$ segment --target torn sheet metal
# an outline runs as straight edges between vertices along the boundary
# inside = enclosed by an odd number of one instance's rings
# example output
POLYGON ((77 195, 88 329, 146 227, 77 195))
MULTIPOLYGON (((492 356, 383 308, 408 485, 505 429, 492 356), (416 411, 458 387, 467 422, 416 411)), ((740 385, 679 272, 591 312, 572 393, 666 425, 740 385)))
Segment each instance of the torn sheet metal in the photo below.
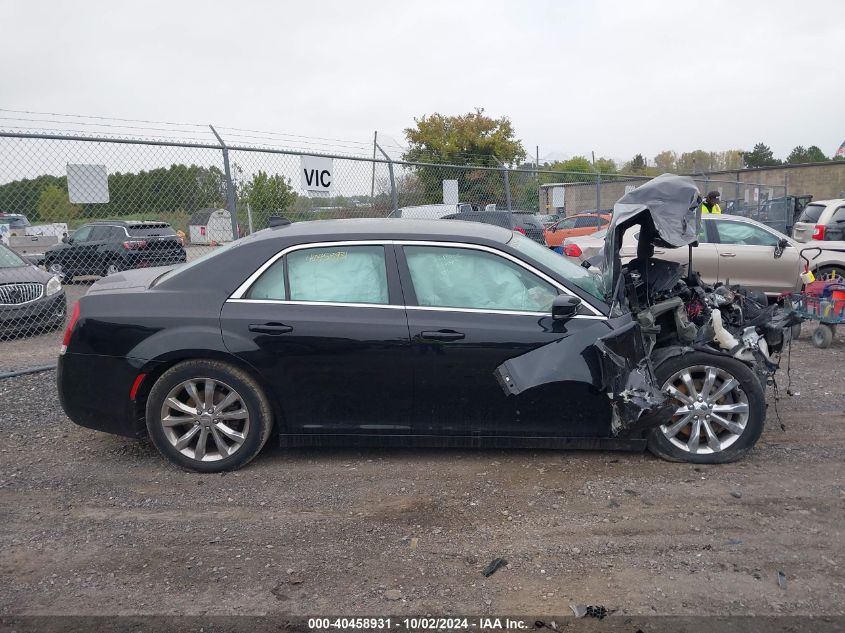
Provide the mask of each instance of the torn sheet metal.
MULTIPOLYGON (((584 368, 584 363, 573 363, 567 351, 566 339, 559 339, 516 357, 509 359, 498 366, 494 372, 496 379, 507 395, 517 395, 533 387, 564 380, 578 380, 584 382, 594 382, 593 377, 589 375, 584 375, 573 376, 573 369, 584 368)), ((584 370, 585 374, 590 373, 584 370)))
POLYGON ((595 344, 600 356, 603 375, 603 386, 612 404, 611 430, 614 436, 626 435, 635 431, 654 427, 667 422, 674 414, 675 406, 659 387, 645 352, 640 324, 633 322, 597 340, 595 344))
POLYGON ((621 266, 619 252, 626 229, 638 224, 642 227, 639 235, 637 258, 646 260, 653 256, 654 245, 675 248, 696 243, 701 220, 700 193, 691 177, 664 174, 647 182, 624 195, 614 206, 612 218, 606 234, 604 249, 605 275, 605 289, 609 303, 617 292, 621 266))
MULTIPOLYGON (((599 358, 600 376, 581 378, 591 381, 606 393, 611 402, 612 414, 611 428, 614 436, 625 435, 634 431, 659 425, 670 419, 674 412, 674 407, 659 388, 646 355, 640 325, 634 321, 597 340, 594 347, 599 358)), ((507 360, 496 368, 494 375, 505 392, 510 395, 517 395, 531 388, 571 378, 573 364, 559 340, 512 359, 507 360)))

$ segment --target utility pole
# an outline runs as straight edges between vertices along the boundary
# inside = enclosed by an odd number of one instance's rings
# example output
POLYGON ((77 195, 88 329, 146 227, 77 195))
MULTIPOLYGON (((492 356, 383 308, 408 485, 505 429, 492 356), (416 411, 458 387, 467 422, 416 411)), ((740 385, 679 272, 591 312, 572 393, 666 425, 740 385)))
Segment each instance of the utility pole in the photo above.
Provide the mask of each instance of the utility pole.
POLYGON ((372 173, 371 192, 371 204, 374 204, 374 191, 375 177, 375 173, 376 161, 375 163, 377 148, 377 131, 374 132, 373 151, 372 173))

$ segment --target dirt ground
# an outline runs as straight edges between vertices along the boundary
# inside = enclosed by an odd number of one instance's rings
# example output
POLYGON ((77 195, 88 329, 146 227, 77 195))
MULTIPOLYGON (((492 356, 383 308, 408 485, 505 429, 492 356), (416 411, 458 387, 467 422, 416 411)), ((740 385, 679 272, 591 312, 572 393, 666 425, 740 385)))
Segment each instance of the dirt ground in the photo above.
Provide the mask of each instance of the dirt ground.
POLYGON ((569 603, 603 605, 621 615, 845 615, 845 407, 845 342, 841 333, 831 349, 818 351, 807 343, 808 325, 792 353, 792 397, 786 396, 786 374, 780 376, 781 398, 777 405, 785 431, 778 424, 771 392, 768 425, 756 449, 742 462, 713 468, 667 463, 645 454, 537 451, 365 450, 283 450, 269 445, 247 469, 222 476, 186 473, 168 464, 147 441, 132 441, 75 427, 63 414, 56 399, 53 371, 0 381, 0 614, 297 614, 308 615, 569 613, 569 603), (486 579, 481 570, 495 557, 506 558, 508 565, 486 579))

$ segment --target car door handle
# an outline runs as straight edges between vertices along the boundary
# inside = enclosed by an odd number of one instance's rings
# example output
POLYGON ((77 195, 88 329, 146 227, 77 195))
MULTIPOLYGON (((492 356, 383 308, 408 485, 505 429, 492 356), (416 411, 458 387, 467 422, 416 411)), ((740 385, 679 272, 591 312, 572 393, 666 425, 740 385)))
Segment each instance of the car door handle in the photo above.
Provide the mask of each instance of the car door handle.
POLYGON ((292 332, 294 327, 276 322, 269 322, 271 323, 257 324, 250 324, 248 328, 250 332, 260 333, 272 335, 279 335, 292 332))
POLYGON ((665 250, 654 249, 654 254, 665 254, 665 250))
POLYGON ((725 253, 720 253, 720 256, 723 257, 735 257, 736 255, 735 253, 727 252, 723 252, 725 253))
POLYGON ((451 341, 465 339, 465 334, 452 330, 439 330, 437 331, 423 331, 418 336, 423 339, 441 341, 451 341))

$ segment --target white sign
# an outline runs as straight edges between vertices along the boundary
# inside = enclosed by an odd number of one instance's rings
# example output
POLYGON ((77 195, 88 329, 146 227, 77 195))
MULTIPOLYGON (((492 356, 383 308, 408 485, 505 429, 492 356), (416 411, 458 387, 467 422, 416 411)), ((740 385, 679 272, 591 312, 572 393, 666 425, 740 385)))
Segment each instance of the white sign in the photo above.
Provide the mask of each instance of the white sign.
POLYGON ((565 187, 552 187, 552 207, 557 208, 561 208, 565 206, 565 187))
POLYGON ((328 193, 331 191, 334 182, 333 161, 331 158, 301 155, 301 188, 309 192, 328 193))
POLYGON ((67 164, 67 180, 69 200, 72 203, 109 203, 108 174, 105 165, 71 164, 67 164))
POLYGON ((458 204, 459 200, 459 195, 458 180, 442 180, 443 194, 443 204, 458 204))

